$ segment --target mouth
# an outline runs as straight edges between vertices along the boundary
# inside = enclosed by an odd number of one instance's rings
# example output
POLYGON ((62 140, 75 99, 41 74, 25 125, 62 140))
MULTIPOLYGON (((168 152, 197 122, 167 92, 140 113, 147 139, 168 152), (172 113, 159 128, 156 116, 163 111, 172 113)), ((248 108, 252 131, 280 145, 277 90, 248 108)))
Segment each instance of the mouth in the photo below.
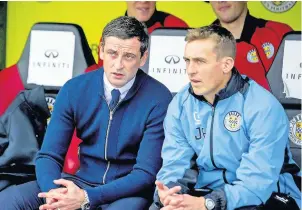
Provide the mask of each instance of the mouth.
POLYGON ((194 79, 190 79, 190 80, 192 84, 197 84, 202 82, 199 80, 194 79))
POLYGON ((150 8, 143 8, 139 7, 141 8, 135 8, 142 13, 148 13, 149 9, 150 8))
POLYGON ((124 75, 120 73, 112 73, 113 77, 117 79, 120 79, 124 77, 124 75))
POLYGON ((229 5, 225 5, 220 7, 219 6, 218 11, 223 12, 229 9, 231 7, 229 5))

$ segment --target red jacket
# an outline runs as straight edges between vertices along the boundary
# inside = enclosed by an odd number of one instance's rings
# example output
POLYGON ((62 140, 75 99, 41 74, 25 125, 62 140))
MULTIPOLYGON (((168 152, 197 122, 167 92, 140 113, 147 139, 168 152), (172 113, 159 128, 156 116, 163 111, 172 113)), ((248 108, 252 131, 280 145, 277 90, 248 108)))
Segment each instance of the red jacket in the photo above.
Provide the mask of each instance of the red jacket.
MULTIPOLYGON (((188 27, 187 23, 175 16, 164 12, 155 10, 155 11, 149 20, 146 22, 145 23, 148 29, 148 33, 151 34, 155 29, 163 27, 167 28, 169 27, 173 27, 186 28, 188 27)), ((98 64, 99 66, 103 66, 103 62, 98 56, 98 64)), ((127 10, 125 14, 127 17, 127 10)), ((101 43, 101 38, 100 41, 101 43)))
MULTIPOLYGON (((151 34, 155 29, 163 27, 167 28, 172 27, 178 27, 183 28, 181 27, 187 28, 188 26, 184 21, 175 16, 171 14, 160 11, 155 10, 154 14, 152 15, 150 19, 146 22, 145 23, 148 29, 149 34, 151 34)), ((127 16, 127 11, 126 14, 127 16)))
MULTIPOLYGON (((272 21, 265 20, 253 17, 248 13, 246 17, 242 33, 240 39, 236 39, 237 45, 237 50, 235 62, 235 66, 239 71, 242 74, 246 75, 254 80, 268 90, 270 90, 266 75, 269 70, 281 42, 284 34, 292 30, 292 28, 286 24, 272 21)), ((218 19, 213 24, 219 24, 218 19)))

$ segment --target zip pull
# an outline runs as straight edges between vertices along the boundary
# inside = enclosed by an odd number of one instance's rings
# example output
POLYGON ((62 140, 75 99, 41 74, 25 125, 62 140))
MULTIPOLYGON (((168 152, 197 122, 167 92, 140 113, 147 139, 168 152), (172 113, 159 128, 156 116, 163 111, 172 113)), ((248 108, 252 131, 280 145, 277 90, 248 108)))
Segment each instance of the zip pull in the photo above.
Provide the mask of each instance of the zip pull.
POLYGON ((113 116, 113 111, 110 111, 110 122, 112 120, 113 116))

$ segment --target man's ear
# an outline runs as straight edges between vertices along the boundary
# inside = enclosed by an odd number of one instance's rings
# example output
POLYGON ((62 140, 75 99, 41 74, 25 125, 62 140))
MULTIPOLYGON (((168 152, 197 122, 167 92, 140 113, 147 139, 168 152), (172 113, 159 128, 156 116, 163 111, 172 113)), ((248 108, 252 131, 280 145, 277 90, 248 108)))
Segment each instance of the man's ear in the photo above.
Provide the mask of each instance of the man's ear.
POLYGON ((225 57, 223 58, 222 59, 222 69, 225 74, 228 73, 233 69, 234 65, 234 59, 230 57, 225 57))
POLYGON ((100 42, 99 49, 99 57, 102 61, 104 58, 104 45, 101 43, 100 42))
POLYGON ((149 55, 148 50, 146 50, 140 60, 140 67, 141 67, 146 63, 148 56, 149 55))

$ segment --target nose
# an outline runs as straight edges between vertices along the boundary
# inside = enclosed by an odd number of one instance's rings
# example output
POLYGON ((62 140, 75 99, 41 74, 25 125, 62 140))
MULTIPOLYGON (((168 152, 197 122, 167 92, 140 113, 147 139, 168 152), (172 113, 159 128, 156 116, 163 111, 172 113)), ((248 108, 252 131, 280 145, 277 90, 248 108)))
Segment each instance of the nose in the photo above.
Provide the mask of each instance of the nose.
POLYGON ((193 75, 197 73, 197 71, 196 67, 193 62, 190 62, 187 66, 187 74, 189 75, 193 75))
POLYGON ((118 70, 125 68, 124 67, 123 60, 122 56, 119 56, 119 57, 115 59, 114 67, 118 70))

